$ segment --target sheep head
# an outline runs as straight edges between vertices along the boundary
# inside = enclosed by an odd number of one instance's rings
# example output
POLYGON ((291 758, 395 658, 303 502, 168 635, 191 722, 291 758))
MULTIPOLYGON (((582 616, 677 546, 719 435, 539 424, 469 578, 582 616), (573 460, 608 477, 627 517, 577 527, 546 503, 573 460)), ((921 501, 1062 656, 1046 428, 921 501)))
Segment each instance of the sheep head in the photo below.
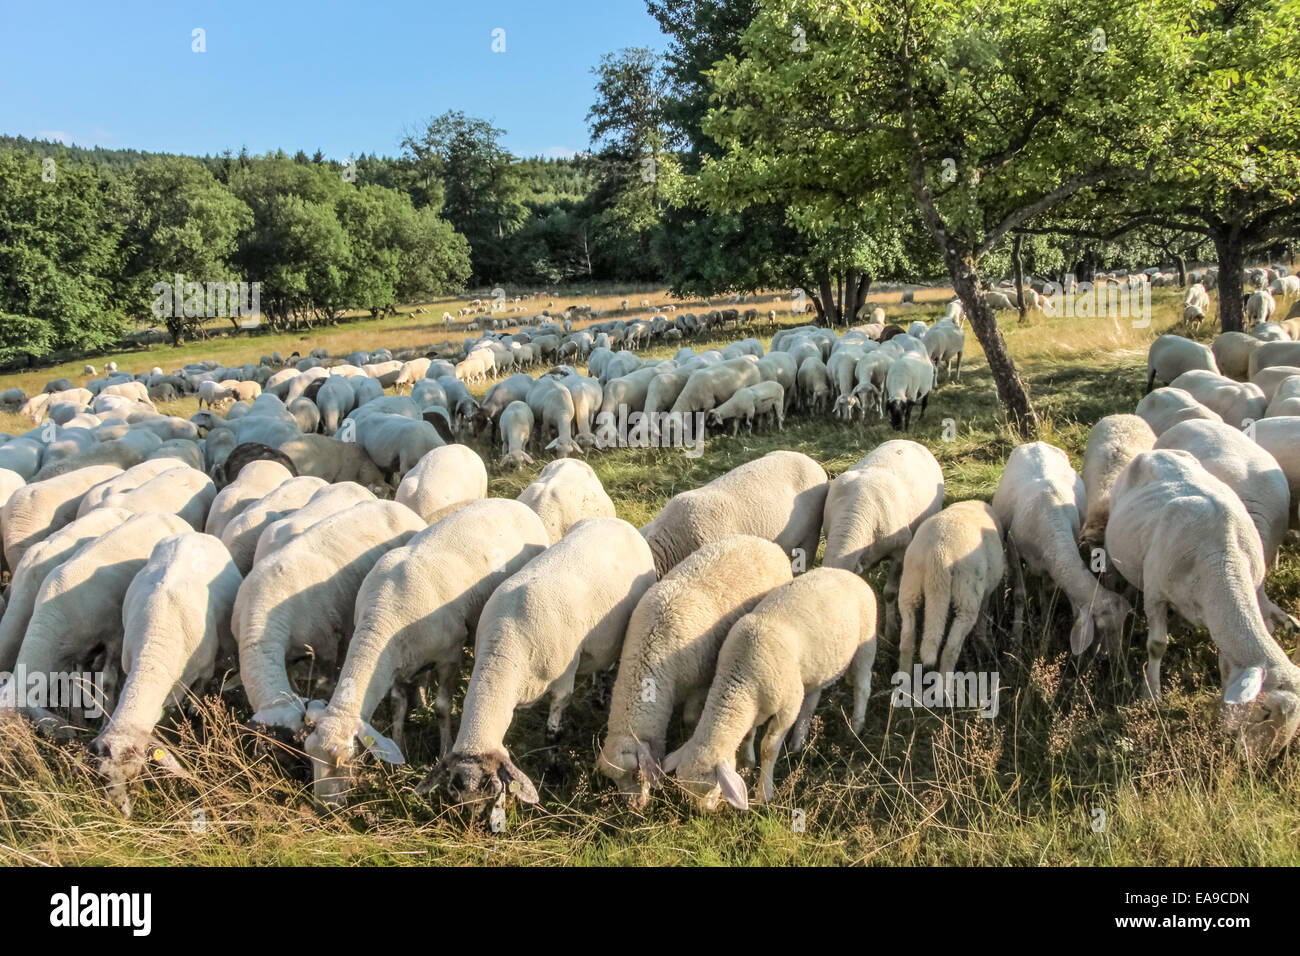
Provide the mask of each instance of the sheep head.
POLYGON ((132 803, 127 792, 127 784, 143 774, 148 766, 184 779, 188 776, 172 754, 147 730, 133 730, 109 727, 90 744, 90 750, 98 759, 96 771, 106 782, 109 796, 124 816, 130 817, 132 803))
POLYGON ((394 764, 405 764, 404 757, 394 741, 384 736, 356 715, 333 713, 314 702, 308 711, 308 722, 315 725, 303 748, 312 761, 315 795, 325 806, 336 807, 341 805, 352 784, 352 764, 363 750, 382 761, 394 764))
POLYGON ((649 744, 629 735, 611 736, 606 739, 597 762, 597 770, 616 784, 620 793, 627 798, 631 806, 638 809, 644 808, 648 803, 650 790, 662 788, 664 774, 649 744))
POLYGON ((415 790, 420 794, 428 794, 438 787, 444 788, 451 799, 458 803, 477 804, 484 808, 502 802, 512 794, 524 803, 535 804, 540 798, 530 779, 515 766, 504 748, 483 753, 470 754, 453 752, 433 769, 415 790))
POLYGON ((1267 760, 1279 754, 1296 734, 1300 724, 1300 669, 1284 661, 1268 667, 1257 665, 1230 669, 1225 687, 1222 723, 1224 731, 1237 740, 1249 758, 1267 760))
POLYGON ((1099 585, 1090 604, 1078 610, 1070 635, 1071 652, 1075 655, 1082 654, 1095 640, 1100 639, 1100 654, 1107 655, 1118 650, 1125 620, 1133 610, 1132 605, 1123 597, 1099 585))
POLYGON ((729 758, 714 760, 700 748, 688 743, 667 756, 663 763, 664 772, 675 773, 680 784, 702 809, 712 811, 716 809, 720 800, 724 799, 738 810, 748 810, 747 790, 744 781, 734 769, 729 758))

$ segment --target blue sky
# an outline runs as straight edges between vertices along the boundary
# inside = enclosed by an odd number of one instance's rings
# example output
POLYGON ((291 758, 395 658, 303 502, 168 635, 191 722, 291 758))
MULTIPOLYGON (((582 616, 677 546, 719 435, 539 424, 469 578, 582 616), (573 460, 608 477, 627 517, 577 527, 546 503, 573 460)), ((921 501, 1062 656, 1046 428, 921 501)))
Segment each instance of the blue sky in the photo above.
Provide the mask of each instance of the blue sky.
POLYGON ((666 42, 642 0, 428 0, 295 2, 234 0, 76 0, 56 6, 5 0, 0 35, 0 133, 57 139, 82 145, 200 154, 247 146, 254 154, 272 149, 322 151, 337 160, 364 152, 397 155, 402 131, 448 109, 459 109, 509 131, 504 144, 517 155, 559 155, 588 146, 585 116, 592 100, 594 78, 589 71, 603 53, 632 45, 662 50, 666 42), (194 28, 205 30, 206 53, 192 52, 194 28), (504 29, 505 52, 493 53, 493 30, 504 29))

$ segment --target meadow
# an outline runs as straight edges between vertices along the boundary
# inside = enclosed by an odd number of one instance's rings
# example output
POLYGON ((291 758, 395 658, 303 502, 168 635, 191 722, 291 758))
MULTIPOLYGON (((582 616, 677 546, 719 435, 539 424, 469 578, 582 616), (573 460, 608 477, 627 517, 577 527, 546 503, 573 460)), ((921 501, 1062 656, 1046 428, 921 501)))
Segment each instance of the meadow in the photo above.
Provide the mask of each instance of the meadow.
MULTIPOLYGON (((543 706, 519 712, 507 738, 514 761, 539 785, 541 804, 510 809, 499 833, 446 803, 413 794, 436 757, 437 726, 430 709, 408 721, 409 764, 401 768, 368 765, 346 809, 330 815, 313 803, 309 762, 299 752, 240 728, 250 714, 240 692, 194 701, 191 714, 168 717, 161 729, 188 775, 136 783, 132 818, 125 820, 105 797, 83 741, 56 743, 38 737, 16 720, 0 729, 0 862, 11 864, 451 864, 455 865, 890 864, 900 865, 1293 864, 1300 860, 1294 810, 1300 791, 1294 746, 1268 765, 1249 765, 1217 731, 1218 678, 1215 649, 1205 632, 1175 631, 1164 664, 1165 697, 1156 704, 1138 698, 1146 623, 1131 620, 1122 653, 1108 659, 1068 654, 1069 607, 1062 594, 1040 599, 1033 589, 1025 638, 1012 641, 1008 603, 997 600, 987 642, 968 641, 961 668, 999 673, 998 714, 890 706, 896 645, 881 641, 866 728, 855 736, 847 723, 850 690, 839 686, 823 697, 807 748, 778 761, 776 799, 747 811, 698 812, 671 783, 642 811, 629 809, 594 767, 605 715, 589 684, 580 683, 558 746, 545 744, 543 706)), ((999 316, 1008 345, 1043 423, 1038 437, 1067 449, 1077 469, 1090 426, 1106 414, 1132 411, 1145 388, 1145 348, 1164 330, 1211 339, 1210 322, 1193 334, 1182 326, 1179 290, 1157 290, 1151 326, 1136 329, 1126 320, 999 316)), ((793 416, 783 431, 710 438, 700 458, 671 449, 616 449, 588 456, 622 518, 641 526, 671 497, 773 449, 789 448, 811 455, 834 477, 894 433, 886 422, 793 416)), ((1008 453, 1018 442, 1001 417, 988 368, 969 326, 960 382, 943 382, 907 437, 925 443, 944 467, 945 503, 992 496, 1008 453)), ((465 333, 447 334, 439 317, 450 301, 381 321, 358 321, 304 335, 224 338, 105 356, 131 372, 203 358, 254 362, 262 353, 460 343, 465 333)), ((1300 550, 1290 541, 1269 579, 1269 592, 1289 613, 1300 613, 1300 550)), ((474 445, 489 464, 489 495, 515 497, 546 462, 508 474, 494 468, 499 453, 483 440, 474 445)), ((915 305, 899 306, 897 291, 870 296, 900 323, 942 314, 946 290, 928 290, 915 305)), ((84 380, 81 361, 0 378, 0 390, 17 385, 31 392, 55 376, 84 380)), ((622 295, 554 299, 554 311, 575 301, 613 310, 622 295)), ((753 306, 790 326, 801 321, 764 295, 753 306)), ((685 342, 697 350, 724 345, 741 333, 685 342)), ((196 408, 192 398, 160 409, 188 417, 196 408)), ((23 431, 31 424, 0 414, 0 430, 23 431)), ((650 357, 670 357, 676 345, 647 350, 650 357)), ((664 292, 626 297, 669 302, 664 292)))

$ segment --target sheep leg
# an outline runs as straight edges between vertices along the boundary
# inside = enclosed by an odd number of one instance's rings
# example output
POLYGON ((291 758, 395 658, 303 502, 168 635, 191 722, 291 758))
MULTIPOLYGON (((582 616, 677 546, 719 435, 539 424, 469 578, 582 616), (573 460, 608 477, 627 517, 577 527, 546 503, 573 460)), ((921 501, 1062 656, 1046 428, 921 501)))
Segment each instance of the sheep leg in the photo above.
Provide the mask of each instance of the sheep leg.
POLYGON ((892 559, 890 572, 883 590, 886 636, 893 640, 898 636, 900 627, 899 610, 898 605, 902 573, 902 559, 901 555, 892 559))
POLYGON ((692 729, 697 725, 702 713, 707 697, 708 687, 706 686, 693 691, 684 702, 682 717, 685 726, 692 729))
POLYGON ((390 690, 391 732, 391 738, 401 752, 406 753, 405 728, 406 719, 410 708, 411 685, 407 683, 396 682, 390 690))
POLYGON ((1148 600, 1145 608, 1148 621, 1148 637, 1147 641, 1148 661, 1145 670, 1143 697, 1153 699, 1160 699, 1160 673, 1161 661, 1168 644, 1168 623, 1167 619, 1168 609, 1164 603, 1156 600, 1148 600))
POLYGON ((899 647, 898 672, 910 673, 915 656, 916 646, 916 617, 919 601, 912 599, 906 605, 900 604, 901 629, 899 640, 899 647))
POLYGON ((554 740, 559 734, 561 727, 563 713, 572 695, 580 656, 575 656, 574 660, 564 674, 553 683, 550 689, 551 702, 546 725, 548 739, 554 740))
POLYGON ((822 688, 816 688, 806 694, 794 725, 790 743, 790 751, 795 752, 801 751, 806 743, 811 721, 822 692, 822 688))
MULTIPOLYGON (((955 672, 964 641, 972 629, 978 622, 980 615, 978 605, 971 607, 959 605, 939 659, 939 670, 945 677, 955 672)), ((945 687, 949 686, 945 681, 945 687)))
POLYGON ((1276 604, 1266 595, 1263 582, 1257 590, 1258 603, 1271 635, 1280 628, 1284 634, 1290 633, 1300 629, 1300 623, 1276 604))
POLYGON ((774 767, 784 741, 798 715, 792 707, 773 716, 762 742, 762 762, 760 772, 760 789, 759 794, 761 802, 767 803, 771 801, 775 790, 774 779, 774 767))
POLYGON ((873 638, 860 645, 850 666, 854 688, 854 705, 852 727, 855 733, 859 733, 863 728, 871 689, 872 671, 878 643, 873 638))
POLYGON ((958 352, 956 358, 956 380, 959 384, 960 380, 960 373, 962 358, 962 353, 958 352))
POLYGON ((755 753, 754 742, 757 729, 757 725, 749 729, 741 744, 739 765, 741 768, 754 766, 757 762, 755 753))
POLYGON ((1008 535, 1006 542, 1007 562, 1007 568, 1012 577, 1013 609, 1012 638, 1017 641, 1023 639, 1026 592, 1023 569, 1018 549, 1012 537, 1008 535))

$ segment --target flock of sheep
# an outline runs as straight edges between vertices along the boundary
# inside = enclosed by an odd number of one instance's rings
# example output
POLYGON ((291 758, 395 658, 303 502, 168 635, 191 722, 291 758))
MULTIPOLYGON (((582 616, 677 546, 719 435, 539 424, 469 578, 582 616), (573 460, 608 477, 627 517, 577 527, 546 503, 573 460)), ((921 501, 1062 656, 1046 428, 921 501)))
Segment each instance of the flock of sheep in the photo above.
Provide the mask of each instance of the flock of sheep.
POLYGON ((216 364, 53 384, 39 396, 0 395, 35 421, 29 433, 0 437, 0 534, 10 578, 0 615, 0 709, 61 733, 85 719, 31 699, 21 675, 97 674, 106 718, 91 746, 114 800, 129 813, 128 784, 148 766, 185 772, 155 734, 163 712, 193 691, 241 685, 258 728, 296 741, 311 759, 316 796, 329 805, 344 801, 365 758, 404 763, 408 713, 429 692, 440 728, 440 759, 418 789, 481 805, 540 796, 505 744, 517 708, 548 699, 547 733, 558 734, 578 676, 617 670, 597 769, 639 806, 671 775, 705 807, 749 805, 736 758, 760 767, 755 797, 771 799, 778 753, 803 746, 822 690, 846 674, 854 687, 851 726, 860 731, 867 715, 879 629, 899 643, 897 670, 955 672, 965 637, 989 626, 990 603, 1010 575, 1014 636, 1023 629, 1026 573, 1067 594, 1073 613, 1071 651, 1113 653, 1139 593, 1148 623, 1147 693, 1158 696, 1170 613, 1208 629, 1220 652, 1226 728, 1254 754, 1276 754, 1300 724, 1300 674, 1270 634, 1296 623, 1265 594, 1263 577, 1298 514, 1300 421, 1285 403, 1300 400, 1300 342, 1273 342, 1268 324, 1213 348, 1165 335, 1151 346, 1150 373, 1164 382, 1129 415, 1110 415, 1092 428, 1080 477, 1063 450, 1038 441, 1012 450, 993 500, 943 506, 944 476, 932 453, 913 440, 886 441, 834 480, 806 454, 777 450, 673 498, 640 530, 619 519, 594 470, 575 456, 598 446, 593 416, 611 408, 704 415, 715 429, 791 412, 865 418, 869 408, 902 431, 965 345, 959 304, 933 325, 887 326, 882 313, 842 334, 812 326, 778 330, 766 354, 756 338, 653 362, 627 347, 757 321, 734 310, 572 329, 571 318, 467 339, 456 360, 374 353, 222 367, 216 364), (543 448, 557 455, 517 499, 487 498, 487 465, 466 439, 484 434, 503 448, 498 468, 527 463, 543 448), (188 420, 159 414, 152 402, 193 394, 209 407, 188 420), (471 642, 473 672, 453 728, 453 695, 471 642), (890 562, 880 603, 863 574, 890 562), (1104 550, 1100 574, 1080 555, 1080 540, 1104 550), (515 368, 584 360, 589 376, 564 363, 532 376, 515 368), (498 377, 480 403, 465 383, 498 377), (688 739, 669 740, 668 729, 680 710, 688 739), (372 724, 387 699, 389 732, 372 724))

